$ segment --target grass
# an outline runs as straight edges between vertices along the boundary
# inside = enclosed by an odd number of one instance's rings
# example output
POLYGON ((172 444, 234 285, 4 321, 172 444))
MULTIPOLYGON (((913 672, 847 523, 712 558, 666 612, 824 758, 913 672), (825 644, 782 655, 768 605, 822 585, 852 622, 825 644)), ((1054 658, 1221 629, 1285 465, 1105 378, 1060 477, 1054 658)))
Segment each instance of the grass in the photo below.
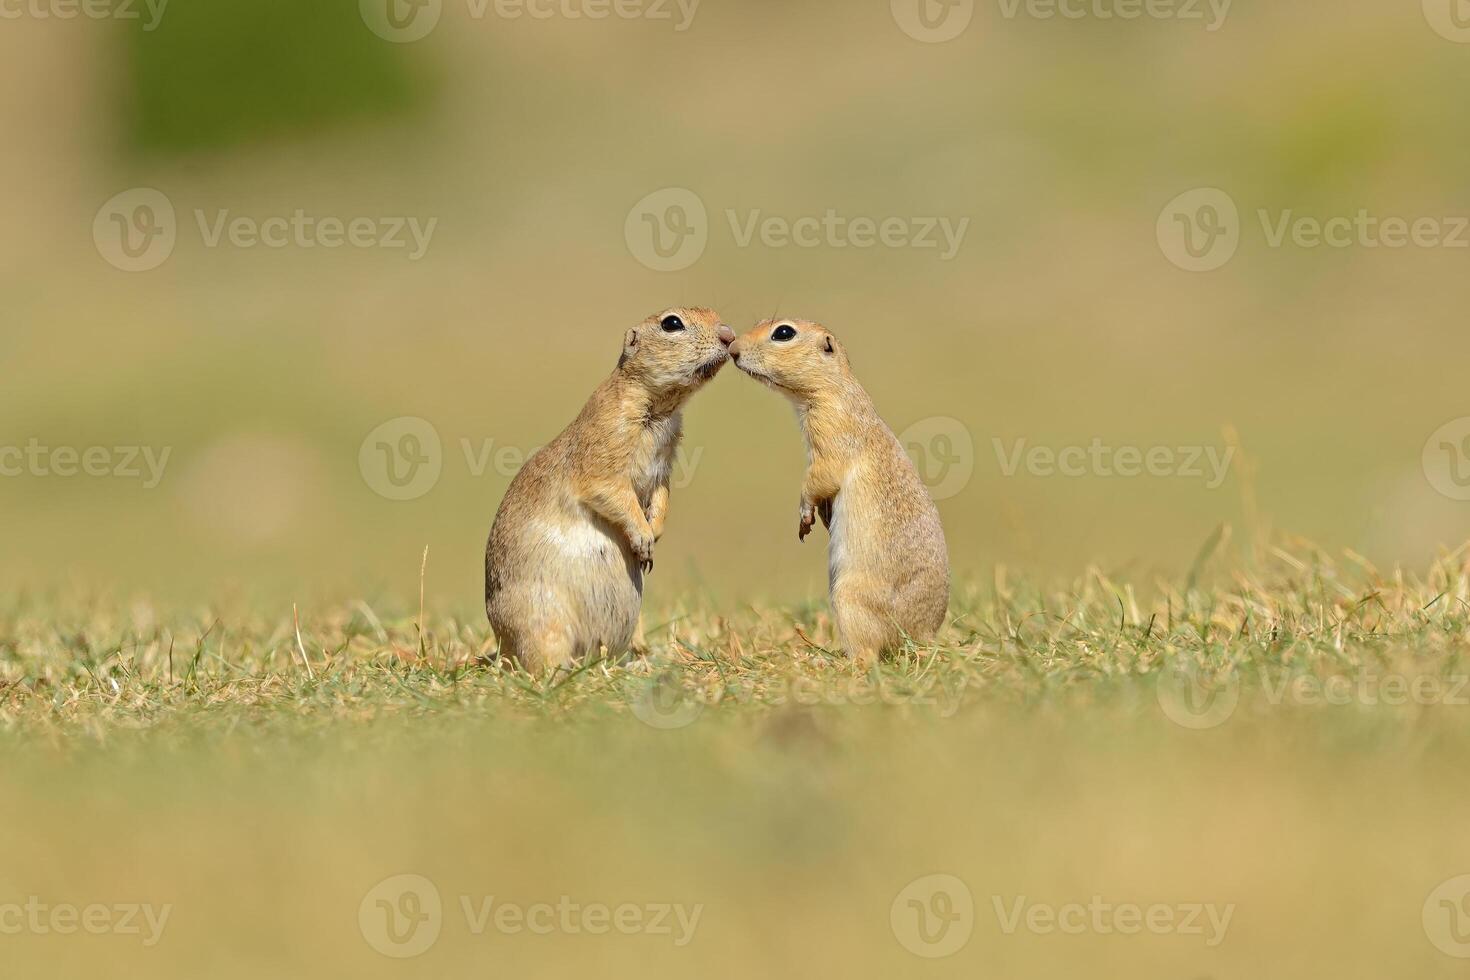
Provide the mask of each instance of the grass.
POLYGON ((548 679, 533 678, 496 658, 493 638, 479 617, 379 609, 362 600, 304 611, 206 610, 169 616, 142 602, 126 605, 77 600, 54 607, 21 599, 0 610, 0 727, 14 734, 106 737, 113 731, 175 726, 349 722, 401 714, 544 716, 573 721, 609 715, 658 713, 654 701, 681 712, 878 704, 953 713, 989 705, 1033 705, 1143 692, 1181 672, 1202 689, 1236 687, 1249 695, 1309 691, 1313 684, 1424 678, 1450 699, 1449 681, 1463 671, 1470 630, 1470 546, 1446 555, 1423 573, 1381 572, 1354 555, 1338 560, 1304 544, 1266 549, 1256 572, 1237 571, 1207 588, 1196 581, 1222 542, 1216 537, 1184 583, 1126 583, 1094 568, 1066 588, 1043 589, 997 572, 992 582, 957 584, 951 625, 933 648, 908 648, 868 673, 857 672, 842 656, 824 606, 747 606, 723 611, 698 598, 651 615, 649 655, 597 660, 548 679))
POLYGON ((1298 542, 1260 551, 1251 571, 1221 572, 1213 540, 1187 582, 1125 583, 1094 568, 1069 586, 1045 589, 997 575, 956 588, 953 624, 936 648, 906 651, 861 674, 838 656, 823 606, 716 608, 699 598, 653 613, 650 656, 598 663, 544 682, 497 662, 480 618, 358 601, 266 613, 247 604, 171 614, 137 602, 11 596, 0 614, 0 927, 8 906, 140 902, 172 910, 156 944, 128 934, 68 935, 30 929, 2 936, 10 977, 77 975, 374 977, 589 973, 652 976, 835 972, 851 975, 1073 976, 1104 962, 1132 977, 1451 977, 1463 963, 1442 952, 1438 890, 1470 870, 1463 820, 1470 691, 1460 689, 1470 631, 1470 565, 1465 548, 1414 574, 1331 557, 1298 542), (702 916, 689 943, 645 929, 628 934, 488 927, 475 914, 485 904, 682 905, 702 916), (440 938, 413 961, 380 955, 368 938, 382 888, 405 873, 430 881, 442 900, 440 938), (1099 904, 1230 909, 1226 932, 1123 933, 1107 918, 1076 933, 1045 928, 1046 910, 1099 904), (916 956, 908 900, 938 873, 965 883, 964 943, 945 960, 916 956), (1007 926, 1014 908, 1042 908, 1037 925, 1007 926))

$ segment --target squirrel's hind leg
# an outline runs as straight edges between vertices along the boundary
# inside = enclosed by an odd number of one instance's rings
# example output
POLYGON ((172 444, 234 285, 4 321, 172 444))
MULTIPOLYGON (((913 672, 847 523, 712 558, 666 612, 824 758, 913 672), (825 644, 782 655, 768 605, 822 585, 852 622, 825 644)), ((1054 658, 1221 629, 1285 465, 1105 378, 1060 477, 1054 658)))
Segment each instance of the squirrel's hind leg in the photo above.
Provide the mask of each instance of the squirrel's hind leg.
POLYGON ((570 669, 574 659, 575 649, 573 638, 565 629, 553 627, 539 630, 527 637, 522 637, 520 642, 513 642, 508 638, 502 642, 501 656, 513 659, 529 673, 537 677, 547 677, 559 669, 570 669))
POLYGON ((629 645, 630 651, 639 656, 645 656, 649 649, 645 634, 644 617, 640 610, 633 636, 629 645))
POLYGON ((882 651, 895 645, 898 637, 896 628, 892 624, 887 602, 882 599, 877 590, 869 589, 859 582, 841 581, 833 589, 831 599, 834 616, 843 647, 849 658, 864 669, 872 665, 882 651))

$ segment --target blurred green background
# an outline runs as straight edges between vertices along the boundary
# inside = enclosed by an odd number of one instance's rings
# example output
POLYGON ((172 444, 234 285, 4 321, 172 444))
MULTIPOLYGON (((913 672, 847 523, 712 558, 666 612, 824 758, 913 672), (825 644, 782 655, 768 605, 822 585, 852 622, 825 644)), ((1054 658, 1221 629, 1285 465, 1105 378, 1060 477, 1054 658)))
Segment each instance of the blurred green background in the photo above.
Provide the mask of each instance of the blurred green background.
MULTIPOLYGON (((412 615, 426 546, 428 604, 456 608, 444 635, 479 653, 483 539, 517 463, 563 428, 613 365, 626 327, 673 304, 714 305, 737 330, 773 313, 821 319, 841 335, 883 414, 926 464, 966 597, 984 594, 996 565, 1073 581, 1095 562, 1111 585, 1181 575, 1223 522, 1236 549, 1278 529, 1413 567, 1470 536, 1470 334, 1466 329, 1469 248, 1271 246, 1257 216, 1453 218, 1470 214, 1470 50, 1445 1, 1237 3, 1216 31, 1197 20, 1038 17, 1003 0, 922 10, 974 19, 945 43, 925 43, 919 0, 709 0, 638 17, 515 16, 491 0, 194 0, 132 5, 140 20, 54 16, 68 0, 0 6, 0 471, 0 536, 1 651, 0 900, 170 902, 169 941, 147 949, 122 936, 0 935, 0 974, 363 977, 484 973, 763 974, 1206 977, 1462 975, 1420 916, 1467 865, 1463 721, 1446 710, 1244 713, 1213 733, 1167 725, 1148 686, 1167 660, 1276 656, 1275 606, 1192 643, 1121 608, 1117 635, 1156 638, 1146 661, 1079 640, 1075 676, 1025 633, 1078 632, 1055 593, 1038 593, 1039 616, 964 625, 999 638, 1039 695, 991 685, 952 719, 894 706, 715 711, 682 733, 652 730, 611 705, 515 713, 476 686, 514 682, 478 666, 449 692, 403 664, 425 623, 412 615), (493 894, 510 901, 687 902, 706 906, 698 944, 468 934, 455 899, 493 894), (1238 904, 1230 943, 1208 948, 1188 937, 1002 935, 991 903, 1023 894, 1042 904, 1086 900, 1238 904), (1008 454, 1024 447, 1237 448, 1227 478, 1008 473, 1008 454), (431 878, 449 906, 443 939, 417 962, 377 956, 357 915, 380 881, 406 872, 431 878), (741 243, 750 221, 823 216, 968 223, 960 249, 741 243), (949 961, 913 957, 891 910, 910 885, 939 872, 963 878, 977 905, 975 940, 949 961), (1200 187, 1227 193, 1240 248, 1211 272, 1186 271, 1172 203, 1200 187), (255 226, 301 220, 433 228, 426 249, 247 243, 255 226), (160 478, 55 474, 98 446, 109 471, 167 460, 160 478), (347 640, 323 640, 329 599, 356 599, 347 640), (296 637, 308 697, 282 694, 296 637), (356 658, 376 664, 373 682, 334 670, 356 658), (1101 684, 1115 667, 1141 683, 1101 684)), ((824 537, 798 545, 793 525, 805 453, 789 407, 727 371, 689 405, 685 461, 648 595, 659 622, 686 592, 733 639, 780 630, 772 661, 793 659, 789 620, 825 594, 824 537), (755 631, 717 617, 760 597, 782 601, 755 631)), ((1282 577, 1344 618, 1288 623, 1354 670, 1432 634, 1460 664, 1459 577, 1410 638, 1350 627, 1376 597, 1288 557, 1282 577)))
MULTIPOLYGON (((6 233, 0 239, 0 445, 168 447, 163 481, 34 474, 0 478, 0 585, 79 583, 189 599, 231 588, 297 594, 413 593, 427 545, 431 596, 459 605, 479 602, 483 538, 518 458, 563 428, 615 361, 622 331, 647 314, 675 304, 712 304, 738 329, 775 312, 821 319, 847 339, 858 372, 895 430, 946 417, 947 453, 972 475, 940 503, 957 572, 984 573, 997 564, 1071 575, 1091 560, 1141 576, 1182 571, 1217 523, 1283 528, 1384 561, 1422 562, 1441 544, 1470 537, 1470 505, 1435 491, 1420 456, 1432 432, 1469 412, 1466 250, 1269 247, 1255 214, 1436 216, 1469 215, 1470 49, 1437 35, 1416 3, 1238 4, 1219 31, 1181 20, 1040 19, 982 3, 958 38, 933 45, 906 35, 888 3, 704 3, 684 18, 512 19, 448 1, 422 40, 389 41, 369 2, 193 0, 149 22, 21 17, 0 22, 0 180, 6 233), (1242 447, 1223 487, 1188 478, 1006 475, 994 444, 1225 447, 1229 428, 1242 447), (728 218, 821 216, 831 209, 844 217, 969 219, 961 250, 948 262, 935 249, 741 246, 728 218), (209 246, 206 234, 222 212, 259 221, 300 211, 313 218, 436 221, 428 249, 209 246), (1221 187, 1240 205, 1240 252, 1216 272, 1188 273, 1165 257, 1155 224, 1170 200, 1196 187, 1221 187), (666 187, 692 190, 707 211, 708 246, 692 266, 667 273, 645 266, 624 232, 636 204, 666 187), (117 269, 93 234, 100 207, 139 186, 161 190, 176 211, 174 251, 146 272, 117 269), (426 419, 442 442, 440 478, 413 500, 386 499, 359 454, 370 432, 400 416, 426 419)), ((677 489, 650 596, 701 587, 722 600, 813 597, 825 591, 823 545, 795 542, 794 515, 804 451, 787 405, 731 371, 695 399, 686 417, 693 480, 677 489)))

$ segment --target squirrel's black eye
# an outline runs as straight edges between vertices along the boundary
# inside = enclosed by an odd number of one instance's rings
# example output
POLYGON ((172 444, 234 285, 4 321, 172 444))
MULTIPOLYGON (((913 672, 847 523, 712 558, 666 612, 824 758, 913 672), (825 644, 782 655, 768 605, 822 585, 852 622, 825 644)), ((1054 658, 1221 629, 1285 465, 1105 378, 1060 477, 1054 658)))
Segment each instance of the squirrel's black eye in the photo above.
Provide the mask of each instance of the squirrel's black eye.
POLYGON ((675 315, 668 315, 661 322, 662 331, 671 333, 685 330, 686 328, 682 319, 675 315))
POLYGON ((782 324, 775 329, 772 335, 772 341, 783 342, 790 341, 796 337, 797 333, 794 327, 788 324, 782 324))

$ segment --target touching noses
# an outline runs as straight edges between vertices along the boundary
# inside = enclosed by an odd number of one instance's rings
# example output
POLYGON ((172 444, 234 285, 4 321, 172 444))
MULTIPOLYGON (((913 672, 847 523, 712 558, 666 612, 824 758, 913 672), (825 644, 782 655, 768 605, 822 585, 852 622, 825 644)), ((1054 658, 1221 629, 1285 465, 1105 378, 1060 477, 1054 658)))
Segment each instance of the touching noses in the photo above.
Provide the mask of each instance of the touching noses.
POLYGON ((728 347, 736 340, 735 335, 732 329, 728 325, 721 323, 717 329, 717 335, 719 340, 728 347))

